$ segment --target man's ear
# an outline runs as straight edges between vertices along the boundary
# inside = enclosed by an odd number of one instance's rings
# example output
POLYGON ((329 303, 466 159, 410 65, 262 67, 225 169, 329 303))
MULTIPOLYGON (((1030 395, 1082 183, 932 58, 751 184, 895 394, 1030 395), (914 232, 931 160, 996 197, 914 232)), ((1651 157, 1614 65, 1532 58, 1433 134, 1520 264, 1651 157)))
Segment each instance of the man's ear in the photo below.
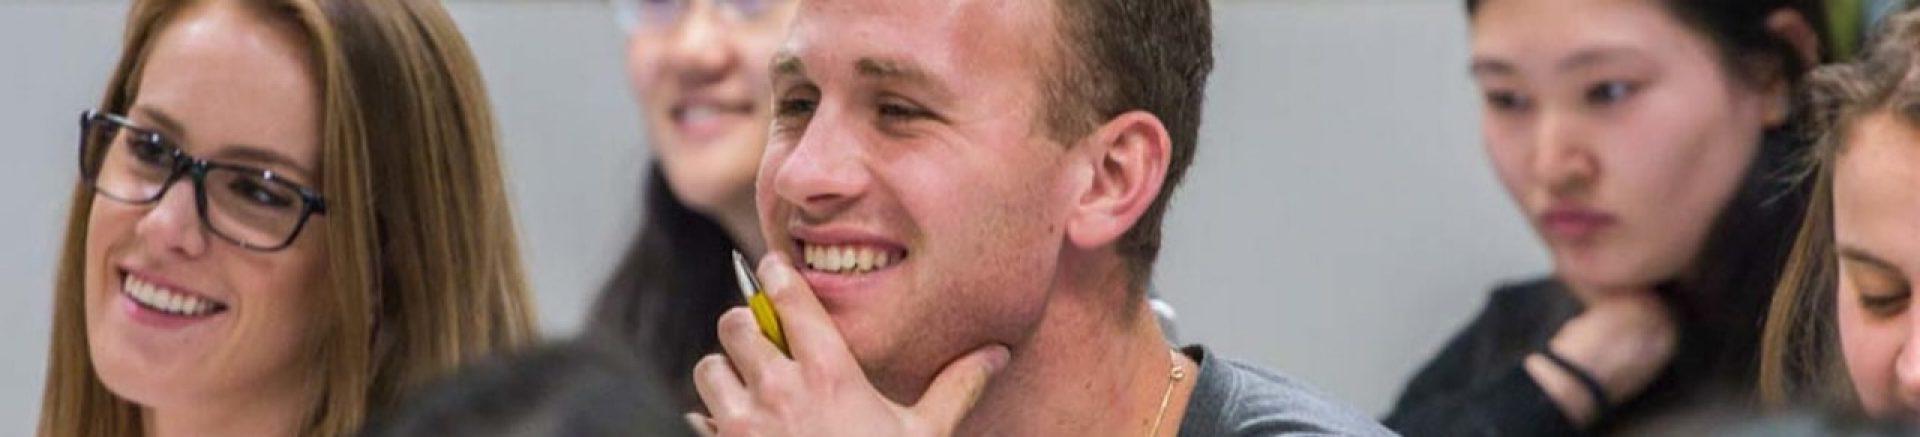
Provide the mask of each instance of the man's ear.
MULTIPOLYGON (((1788 44, 1802 65, 1810 67, 1819 65, 1821 58, 1821 44, 1820 37, 1806 17, 1794 10, 1783 8, 1769 15, 1766 24, 1768 32, 1788 44)), ((1770 96, 1766 116, 1766 123, 1770 126, 1776 126, 1785 123, 1791 111, 1792 78, 1782 77, 1770 72, 1772 77, 1766 89, 1770 96)))
POLYGON ((1171 140, 1167 129, 1157 117, 1144 111, 1133 111, 1114 117, 1082 141, 1083 157, 1090 161, 1092 171, 1084 173, 1091 178, 1077 198, 1067 222, 1066 233, 1069 243, 1079 248, 1089 249, 1111 245, 1130 230, 1146 212, 1163 190, 1170 160, 1171 140))

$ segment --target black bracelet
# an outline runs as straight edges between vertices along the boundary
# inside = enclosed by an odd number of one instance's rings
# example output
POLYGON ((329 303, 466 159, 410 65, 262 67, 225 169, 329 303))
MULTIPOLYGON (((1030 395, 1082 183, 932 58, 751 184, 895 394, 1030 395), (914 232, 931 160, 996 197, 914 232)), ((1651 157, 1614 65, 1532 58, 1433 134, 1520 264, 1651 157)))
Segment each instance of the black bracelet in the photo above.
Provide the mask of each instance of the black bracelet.
POLYGON ((1542 346, 1539 351, 1547 360, 1574 377, 1588 392, 1595 404, 1596 417, 1603 417, 1612 405, 1602 386, 1594 376, 1580 368, 1569 360, 1555 352, 1549 347, 1542 346))

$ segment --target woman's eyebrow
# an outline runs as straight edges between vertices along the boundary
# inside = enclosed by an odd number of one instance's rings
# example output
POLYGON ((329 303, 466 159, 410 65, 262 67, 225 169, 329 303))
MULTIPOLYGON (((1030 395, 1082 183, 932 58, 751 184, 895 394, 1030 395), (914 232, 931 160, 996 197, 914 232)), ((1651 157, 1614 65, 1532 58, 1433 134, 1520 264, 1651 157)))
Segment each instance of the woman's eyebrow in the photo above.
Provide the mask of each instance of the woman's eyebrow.
POLYGON ((1570 71, 1591 68, 1595 66, 1631 60, 1639 58, 1639 52, 1630 48, 1618 47, 1595 47, 1581 50, 1559 62, 1557 68, 1562 71, 1570 71))
POLYGON ((177 141, 184 141, 188 136, 188 132, 184 124, 179 122, 164 111, 158 108, 146 105, 142 105, 135 108, 135 111, 140 113, 143 117, 152 120, 155 125, 154 128, 157 128, 169 135, 174 136, 177 141))
POLYGON ((1515 74, 1516 68, 1508 62, 1497 59, 1482 57, 1477 57, 1471 61, 1469 68, 1469 73, 1473 76, 1479 77, 1494 76, 1511 76, 1515 74))
POLYGON ((1842 245, 1838 252, 1840 258, 1849 260, 1892 272, 1898 272, 1902 271, 1898 267, 1882 258, 1876 256, 1870 252, 1860 248, 1842 245))
MULTIPOLYGON (((309 177, 313 176, 313 171, 289 156, 271 148, 247 144, 225 144, 207 158, 236 161, 265 166, 275 166, 293 170, 297 176, 309 177)), ((151 119, 157 128, 175 137, 176 141, 186 142, 187 131, 185 126, 159 108, 143 105, 134 109, 146 118, 151 119)))
POLYGON ((292 169, 300 176, 312 176, 312 170, 307 168, 296 161, 291 157, 273 149, 269 148, 245 144, 227 144, 220 148, 213 157, 218 159, 239 161, 261 165, 282 167, 292 169))

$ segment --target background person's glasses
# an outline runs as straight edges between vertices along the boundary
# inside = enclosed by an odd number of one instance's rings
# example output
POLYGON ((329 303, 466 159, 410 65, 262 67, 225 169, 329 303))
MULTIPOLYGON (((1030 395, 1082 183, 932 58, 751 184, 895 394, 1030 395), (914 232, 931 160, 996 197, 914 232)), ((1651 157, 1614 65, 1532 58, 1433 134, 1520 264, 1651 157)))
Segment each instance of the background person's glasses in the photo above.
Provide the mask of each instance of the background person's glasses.
POLYGON ((191 177, 198 215, 204 227, 221 238, 245 248, 262 251, 281 250, 291 244, 312 215, 325 215, 324 199, 313 190, 287 180, 273 172, 244 166, 213 162, 187 155, 173 142, 158 133, 134 125, 122 116, 90 110, 82 113, 80 151, 81 177, 101 197, 132 204, 150 204, 162 198, 182 175, 191 177))
POLYGON ((667 29, 677 26, 681 19, 698 3, 703 3, 709 7, 719 7, 723 16, 729 15, 741 21, 756 21, 775 8, 798 0, 609 0, 623 29, 630 33, 641 31, 653 31, 667 29))

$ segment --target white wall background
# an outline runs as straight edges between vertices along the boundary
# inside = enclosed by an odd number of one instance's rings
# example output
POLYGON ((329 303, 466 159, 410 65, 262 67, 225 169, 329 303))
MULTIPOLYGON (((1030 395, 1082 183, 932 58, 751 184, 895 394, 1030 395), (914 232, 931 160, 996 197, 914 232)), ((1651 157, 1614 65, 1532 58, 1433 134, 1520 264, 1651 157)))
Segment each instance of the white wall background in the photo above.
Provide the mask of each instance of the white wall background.
MULTIPOLYGON (((1229 355, 1282 369, 1372 413, 1384 412, 1404 379, 1473 313, 1493 284, 1545 271, 1547 261, 1493 179, 1478 145, 1476 103, 1465 73, 1465 19, 1456 1, 1325 0, 1317 1, 1221 1, 1216 8, 1218 56, 1198 159, 1175 203, 1156 288, 1180 310, 1179 329, 1186 340, 1204 342, 1229 355)), ((557 336, 574 330, 637 221, 638 189, 644 158, 638 117, 623 76, 621 34, 598 1, 456 1, 450 6, 478 53, 501 123, 525 252, 547 331, 557 336)), ((73 161, 77 112, 96 103, 119 44, 125 1, 0 0, 0 152, 0 203, 0 282, 10 291, 0 302, 0 391, 0 434, 29 435, 36 421, 50 321, 50 290, 73 161)))

